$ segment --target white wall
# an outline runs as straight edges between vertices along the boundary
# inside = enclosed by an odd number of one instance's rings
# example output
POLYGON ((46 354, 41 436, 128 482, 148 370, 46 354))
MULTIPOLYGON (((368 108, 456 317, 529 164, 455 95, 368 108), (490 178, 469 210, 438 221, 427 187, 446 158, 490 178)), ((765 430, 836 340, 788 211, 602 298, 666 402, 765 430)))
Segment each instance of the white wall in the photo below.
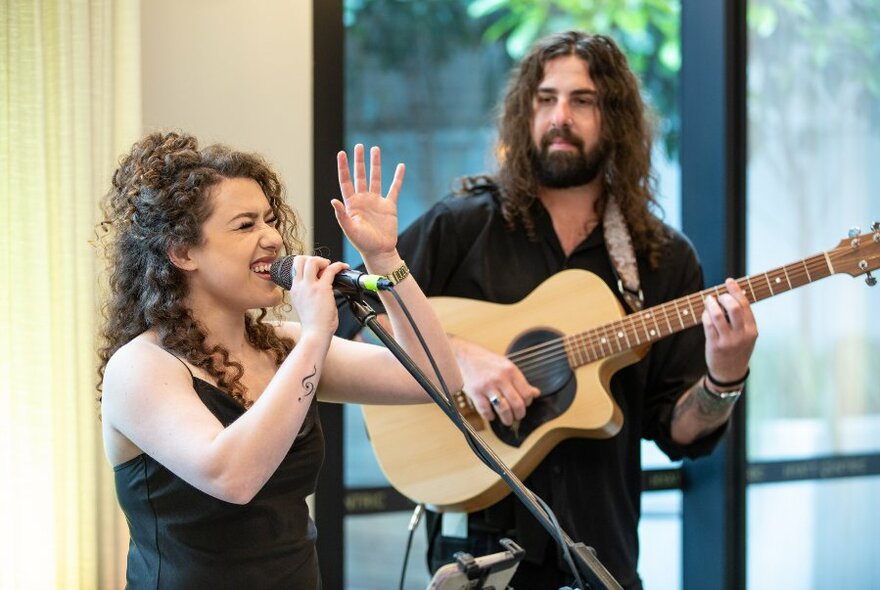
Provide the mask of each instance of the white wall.
POLYGON ((312 71, 312 0, 144 0, 141 4, 143 126, 145 133, 157 130, 184 130, 198 137, 202 145, 218 142, 246 151, 259 152, 271 162, 287 187, 288 200, 302 216, 308 244, 312 242, 312 71))

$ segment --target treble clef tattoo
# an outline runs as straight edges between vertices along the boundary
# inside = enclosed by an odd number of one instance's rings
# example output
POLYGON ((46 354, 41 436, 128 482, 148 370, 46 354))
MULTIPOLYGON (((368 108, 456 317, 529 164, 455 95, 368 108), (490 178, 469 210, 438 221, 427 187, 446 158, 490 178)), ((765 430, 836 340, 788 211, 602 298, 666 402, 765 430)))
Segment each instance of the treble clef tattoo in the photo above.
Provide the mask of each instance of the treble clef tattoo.
POLYGON ((316 364, 313 368, 313 372, 303 378, 302 383, 304 394, 297 399, 300 401, 313 395, 315 391, 316 386, 313 380, 317 373, 317 369, 316 364))

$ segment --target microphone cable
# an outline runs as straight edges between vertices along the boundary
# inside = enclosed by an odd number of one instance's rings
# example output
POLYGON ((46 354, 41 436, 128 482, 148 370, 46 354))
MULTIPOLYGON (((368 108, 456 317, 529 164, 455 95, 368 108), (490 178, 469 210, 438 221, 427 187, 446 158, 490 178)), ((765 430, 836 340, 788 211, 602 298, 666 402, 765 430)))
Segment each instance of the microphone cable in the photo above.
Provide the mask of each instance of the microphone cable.
POLYGON ((463 423, 463 419, 458 410, 446 383, 433 356, 418 327, 404 303, 395 289, 392 287, 384 291, 390 292, 402 310, 428 359, 442 389, 445 398, 451 409, 452 419, 463 434, 468 445, 472 451, 483 463, 497 474, 502 475, 491 465, 491 461, 484 454, 481 448, 474 443, 470 433, 465 427, 463 423))
POLYGON ((571 570, 574 576, 579 589, 583 590, 587 590, 588 586, 586 586, 581 578, 580 573, 574 562, 568 545, 563 538, 562 531, 554 512, 545 502, 540 496, 533 494, 529 492, 533 500, 540 504, 540 505, 547 515, 553 526, 558 544, 562 547, 563 558, 567 565, 571 570))
MULTIPOLYGON (((462 432, 467 443, 473 452, 479 457, 482 462, 491 468, 490 462, 483 455, 482 451, 473 441, 470 434, 462 423, 462 418, 457 409, 451 394, 433 355, 411 314, 397 291, 393 287, 384 291, 390 292, 403 312, 430 363, 439 383, 447 402, 452 410, 450 414, 453 420, 462 432)), ((415 530, 424 512, 424 505, 420 502, 415 508, 409 523, 407 540, 399 583, 399 589, 403 590, 408 562, 415 530)))
MULTIPOLYGON (((450 407, 455 408, 448 387, 436 362, 423 336, 402 299, 395 289, 392 287, 385 292, 390 292, 403 312, 428 359, 450 407)), ((405 579, 415 531, 424 513, 424 504, 418 502, 409 521, 407 538, 399 582, 399 590, 404 590, 405 579)), ((469 446, 475 448, 467 436, 469 446)), ((457 417, 458 411, 453 412, 457 417)))

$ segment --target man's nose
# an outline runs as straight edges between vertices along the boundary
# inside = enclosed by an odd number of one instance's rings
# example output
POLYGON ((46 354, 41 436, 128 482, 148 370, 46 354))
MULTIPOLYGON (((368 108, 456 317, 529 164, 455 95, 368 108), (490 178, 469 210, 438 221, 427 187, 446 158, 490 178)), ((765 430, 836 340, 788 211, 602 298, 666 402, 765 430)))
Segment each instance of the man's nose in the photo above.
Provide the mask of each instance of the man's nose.
POLYGON ((553 113, 552 123, 554 127, 558 127, 571 126, 573 122, 570 107, 566 100, 559 100, 557 103, 553 113))

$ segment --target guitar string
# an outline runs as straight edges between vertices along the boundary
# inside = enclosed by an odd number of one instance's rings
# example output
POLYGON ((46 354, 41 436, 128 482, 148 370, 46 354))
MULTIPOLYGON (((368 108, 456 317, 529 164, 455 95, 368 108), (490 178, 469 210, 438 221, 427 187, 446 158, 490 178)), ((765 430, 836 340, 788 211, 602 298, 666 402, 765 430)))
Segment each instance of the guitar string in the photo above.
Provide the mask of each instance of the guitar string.
MULTIPOLYGON (((636 325, 641 320, 643 330, 646 323, 647 314, 635 314, 615 324, 613 331, 610 326, 591 330, 581 334, 556 338, 513 353, 508 357, 524 372, 535 366, 540 366, 549 362, 555 362, 571 354, 578 361, 582 358, 587 359, 591 362, 618 352, 622 352, 631 348, 620 342, 625 338, 633 340, 640 344, 642 340, 638 335, 640 328, 636 325), (612 332, 618 336, 617 346, 613 344, 612 332)), ((670 309, 658 309, 652 312, 666 319, 671 318, 670 309)), ((656 334, 652 336, 646 332, 645 343, 652 341, 663 335, 662 330, 656 330, 656 334)), ((688 307, 693 307, 696 303, 688 300, 688 307)), ((687 323, 679 321, 685 328, 687 323)))
MULTIPOLYGON (((673 301, 629 316, 608 326, 595 328, 579 334, 555 338, 517 351, 507 356, 524 372, 534 375, 533 369, 557 362, 570 355, 565 346, 572 343, 571 353, 581 365, 581 358, 590 363, 615 353, 614 339, 608 340, 609 333, 617 334, 617 352, 623 352, 643 344, 639 334, 645 333, 644 345, 678 331, 671 326, 674 319, 683 329, 697 325, 696 318, 703 313, 703 297, 711 293, 718 297, 723 286, 716 286, 677 300, 681 305, 673 301), (664 334, 657 321, 658 315, 670 329, 669 334, 664 334), (685 303, 693 312, 686 322, 682 315, 685 303), (656 326, 653 330, 648 327, 649 319, 656 326), (624 347, 624 338, 628 346, 624 347), (599 334, 604 331, 605 337, 599 334)), ((820 275, 815 278, 823 278, 830 273, 823 255, 816 256, 762 273, 742 278, 737 281, 752 302, 798 287, 813 281, 813 274, 820 275), (806 269, 805 273, 800 270, 801 265, 806 269), (776 290, 772 286, 773 282, 777 285, 776 290)))
POLYGON ((522 369, 527 369, 533 365, 542 363, 548 360, 555 361, 561 356, 567 355, 566 345, 570 345, 572 356, 585 358, 591 361, 613 354, 628 350, 633 347, 628 345, 634 342, 636 346, 656 340, 666 335, 655 320, 658 315, 669 327, 669 334, 677 330, 671 326, 673 318, 684 330, 692 321, 681 318, 682 310, 693 309, 694 316, 702 312, 702 298, 698 296, 690 296, 678 305, 667 303, 653 310, 634 314, 612 325, 593 329, 581 334, 557 338, 513 353, 508 357, 522 369), (650 319, 655 325, 654 329, 647 327, 650 319), (644 333, 644 339, 639 335, 644 333), (617 340, 611 335, 617 335, 617 340))
POLYGON ((670 328, 670 334, 677 330, 672 327, 672 320, 681 325, 681 329, 688 327, 689 322, 679 317, 682 309, 694 309, 694 315, 698 309, 702 310, 702 297, 698 293, 679 300, 680 306, 670 302, 645 311, 633 314, 608 326, 595 328, 579 334, 555 338, 511 353, 508 357, 518 365, 529 366, 527 362, 534 359, 541 360, 547 357, 548 348, 551 354, 566 353, 564 348, 567 343, 580 348, 586 347, 602 350, 602 354, 593 354, 596 360, 607 355, 625 351, 629 348, 619 343, 615 346, 612 334, 617 335, 619 341, 630 338, 637 346, 644 341, 639 335, 644 331, 649 319, 656 325, 655 335, 650 334, 650 328, 645 334, 644 342, 656 340, 660 336, 665 336, 653 316, 659 316, 670 328))
MULTIPOLYGON (((649 314, 643 312, 628 317, 610 326, 596 328, 580 334, 552 339, 538 345, 526 348, 511 354, 509 358, 522 369, 527 369, 535 364, 540 364, 548 360, 554 361, 567 354, 566 345, 572 345, 572 354, 594 360, 629 349, 619 342, 625 338, 641 343, 642 339, 638 335, 640 328, 636 324, 641 323, 646 326, 649 314), (618 343, 615 347, 611 333, 618 335, 618 343), (584 349, 591 349, 593 354, 583 353, 584 349)), ((671 328, 672 308, 679 308, 673 305, 665 304, 651 313, 660 316, 670 327, 670 334, 675 330, 671 328)), ((658 336, 664 335, 657 325, 656 335, 646 334, 645 342, 656 340, 658 336)), ((679 321, 679 312, 675 312, 675 320, 687 328, 687 323, 679 321)), ((692 307, 696 304, 691 297, 687 307, 692 307)))
MULTIPOLYGON (((552 339, 516 352, 510 356, 513 360, 519 353, 522 359, 517 360, 517 365, 523 372, 527 380, 534 381, 557 370, 563 359, 571 366, 564 343, 589 340, 578 348, 573 346, 571 353, 585 358, 589 363, 607 355, 605 349, 609 349, 608 354, 614 354, 614 346, 607 339, 612 332, 618 336, 618 352, 629 350, 630 346, 624 347, 620 340, 625 337, 630 345, 629 336, 636 340, 636 347, 641 343, 639 336, 640 329, 637 325, 640 319, 646 337, 645 343, 665 337, 655 319, 660 314, 670 328, 670 334, 676 332, 671 323, 673 319, 685 327, 694 327, 703 310, 703 297, 710 293, 718 297, 722 292, 722 286, 716 286, 678 300, 681 305, 672 302, 624 318, 617 324, 623 327, 623 331, 607 326, 576 335, 552 339), (693 313, 686 323, 681 316, 684 302, 693 313), (656 331, 648 327, 648 319, 654 320, 656 331), (594 350, 592 356, 582 351, 588 347, 594 350), (603 331, 605 335, 597 340, 595 335, 603 331), (598 344, 602 353, 594 352, 598 344), (521 354, 531 350, 526 363, 527 356, 521 354)), ((790 290, 831 274, 822 254, 812 258, 738 280, 740 285, 753 302, 790 290), (801 271, 801 265, 806 270, 806 274, 801 271), (771 287, 775 282, 776 290, 771 287), (812 274, 818 275, 813 280, 812 274), (758 281, 755 286, 752 281, 758 281)), ((578 357, 574 361, 584 364, 578 357)))

